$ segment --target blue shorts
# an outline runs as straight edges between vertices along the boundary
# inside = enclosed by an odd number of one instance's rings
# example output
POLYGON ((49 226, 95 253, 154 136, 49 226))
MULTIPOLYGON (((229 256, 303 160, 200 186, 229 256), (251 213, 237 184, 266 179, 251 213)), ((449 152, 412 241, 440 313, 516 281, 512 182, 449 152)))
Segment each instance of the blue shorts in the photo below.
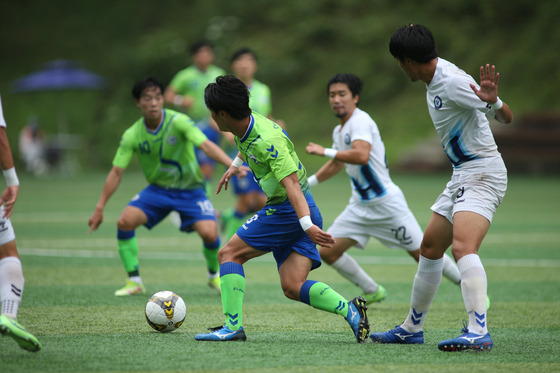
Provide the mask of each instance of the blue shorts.
POLYGON ((153 185, 148 185, 127 204, 139 208, 146 214, 148 221, 145 225, 149 230, 156 225, 168 215, 171 211, 175 210, 180 214, 181 220, 181 230, 187 232, 193 231, 193 224, 198 221, 205 220, 216 220, 214 208, 211 202, 207 197, 204 189, 184 190, 170 189, 166 189, 153 185))
MULTIPOLYGON (((299 220, 289 200, 281 204, 273 205, 267 205, 244 223, 236 232, 239 237, 247 244, 256 249, 261 251, 272 252, 279 268, 293 250, 304 256, 312 260, 312 270, 318 268, 321 264, 321 259, 315 244, 311 240, 301 227, 299 220)), ((322 216, 311 195, 306 197, 310 209, 312 222, 316 225, 322 228, 323 224, 322 216)))
MULTIPOLYGON (((235 195, 242 195, 247 194, 251 192, 257 192, 264 193, 258 183, 254 180, 252 172, 248 172, 246 176, 242 178, 240 178, 236 175, 232 177, 231 181, 233 186, 233 190, 235 195)), ((245 162, 243 166, 248 166, 245 162)))
MULTIPOLYGON (((209 140, 213 142, 219 146, 220 138, 220 133, 206 121, 202 121, 195 123, 202 131, 206 135, 209 140)), ((199 164, 207 164, 214 165, 216 162, 205 153, 201 150, 195 147, 195 153, 199 164)))

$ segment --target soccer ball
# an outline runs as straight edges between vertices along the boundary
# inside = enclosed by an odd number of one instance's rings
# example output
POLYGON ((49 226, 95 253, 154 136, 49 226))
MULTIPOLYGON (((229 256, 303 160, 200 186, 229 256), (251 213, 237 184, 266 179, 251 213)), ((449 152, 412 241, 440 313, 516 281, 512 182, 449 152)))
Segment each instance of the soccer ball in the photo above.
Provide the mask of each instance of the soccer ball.
POLYGON ((159 332, 170 332, 180 327, 182 324, 186 316, 186 307, 185 303, 181 297, 171 291, 161 291, 154 294, 147 302, 145 312, 147 322, 151 327, 159 332))

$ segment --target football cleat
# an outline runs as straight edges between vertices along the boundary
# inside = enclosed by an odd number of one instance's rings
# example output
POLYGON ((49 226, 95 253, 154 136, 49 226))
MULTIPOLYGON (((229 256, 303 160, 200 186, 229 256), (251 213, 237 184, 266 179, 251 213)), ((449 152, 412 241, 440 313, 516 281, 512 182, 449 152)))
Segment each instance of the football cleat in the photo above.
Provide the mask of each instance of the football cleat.
POLYGON ((371 293, 367 293, 362 295, 366 302, 366 306, 372 303, 379 302, 385 299, 387 295, 386 289, 381 285, 378 285, 378 289, 375 292, 371 293))
POLYGON ((457 351, 471 350, 476 351, 489 351, 493 348, 493 343, 489 333, 483 335, 469 332, 465 321, 462 331, 464 334, 456 338, 440 342, 438 345, 439 350, 448 352, 457 351))
POLYGON ((26 330, 23 326, 13 319, 5 315, 0 315, 0 334, 11 337, 18 343, 21 348, 31 352, 36 352, 40 350, 42 346, 41 345, 37 338, 28 332, 26 330))
POLYGON ((353 331, 358 343, 363 343, 367 338, 370 330, 370 326, 368 320, 366 312, 367 308, 366 305, 366 301, 361 297, 359 296, 348 302, 348 313, 346 319, 353 331))
POLYGON ((423 331, 418 332, 414 333, 408 332, 400 326, 396 326, 394 329, 384 332, 376 333, 372 333, 369 338, 374 342, 386 344, 423 344, 424 342, 423 331))
POLYGON ((115 291, 115 296, 127 296, 139 294, 145 294, 146 292, 145 288, 143 284, 140 284, 131 280, 127 280, 126 285, 122 288, 115 291))
POLYGON ((216 277, 208 279, 208 286, 213 289, 217 290, 218 294, 221 294, 220 282, 220 278, 221 277, 217 276, 216 277))
POLYGON ((234 331, 229 329, 226 325, 213 328, 209 328, 210 333, 206 333, 200 334, 195 335, 195 340, 202 341, 246 341, 246 336, 243 327, 240 327, 240 329, 234 331))

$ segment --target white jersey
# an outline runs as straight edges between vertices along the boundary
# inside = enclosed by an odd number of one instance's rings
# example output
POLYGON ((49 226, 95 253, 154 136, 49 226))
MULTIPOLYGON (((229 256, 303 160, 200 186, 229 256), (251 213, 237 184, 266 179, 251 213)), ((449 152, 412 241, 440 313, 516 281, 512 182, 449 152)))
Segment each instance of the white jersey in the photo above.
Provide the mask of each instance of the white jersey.
POLYGON ((505 171, 505 166, 498 150, 486 115, 495 116, 494 110, 485 102, 479 99, 471 88, 470 84, 478 85, 472 77, 453 64, 439 57, 436 68, 431 82, 427 87, 426 95, 429 112, 446 154, 450 160, 455 170, 468 170, 473 169, 489 171, 505 171))
POLYGON ((371 144, 371 149, 367 165, 362 165, 345 163, 346 172, 351 179, 352 193, 351 201, 370 202, 376 201, 385 196, 401 190, 391 181, 386 161, 385 149, 377 126, 373 119, 365 112, 356 108, 347 122, 342 126, 340 124, 334 128, 333 135, 333 148, 339 150, 348 150, 352 149, 352 142, 358 140, 362 140, 371 144))
POLYGON ((2 107, 1 96, 0 97, 0 127, 6 127, 6 123, 4 118, 3 115, 3 111, 2 107))

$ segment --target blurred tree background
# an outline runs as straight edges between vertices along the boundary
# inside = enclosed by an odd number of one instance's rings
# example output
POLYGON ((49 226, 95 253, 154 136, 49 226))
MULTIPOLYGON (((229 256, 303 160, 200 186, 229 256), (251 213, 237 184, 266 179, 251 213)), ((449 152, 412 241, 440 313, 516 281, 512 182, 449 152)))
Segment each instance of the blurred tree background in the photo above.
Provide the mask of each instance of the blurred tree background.
POLYGON ((328 104, 326 86, 328 79, 336 72, 352 72, 361 77, 365 84, 360 104, 377 122, 387 146, 389 165, 419 141, 435 133, 426 109, 424 83, 412 84, 400 70, 388 50, 389 39, 397 28, 408 23, 425 24, 433 31, 441 56, 455 63, 477 79, 479 65, 487 63, 495 64, 500 74, 500 95, 513 109, 516 115, 559 112, 558 90, 560 86, 560 2, 553 0, 532 1, 440 0, 405 0, 397 2, 386 0, 273 0, 243 1, 211 0, 118 1, 21 0, 0 2, 0 88, 13 149, 17 155, 17 133, 35 115, 46 133, 66 132, 83 136, 78 154, 82 168, 108 170, 122 132, 140 116, 130 93, 133 83, 144 76, 155 75, 166 85, 176 72, 190 64, 188 49, 192 42, 204 36, 215 44, 216 64, 229 71, 229 60, 233 50, 247 45, 257 52, 259 59, 258 79, 271 86, 274 116, 284 120, 302 158, 316 166, 324 160, 303 155, 308 140, 330 146, 332 128, 337 123, 328 104), (105 90, 13 93, 13 81, 40 68, 45 63, 57 59, 77 60, 82 67, 106 77, 108 83, 105 90))

